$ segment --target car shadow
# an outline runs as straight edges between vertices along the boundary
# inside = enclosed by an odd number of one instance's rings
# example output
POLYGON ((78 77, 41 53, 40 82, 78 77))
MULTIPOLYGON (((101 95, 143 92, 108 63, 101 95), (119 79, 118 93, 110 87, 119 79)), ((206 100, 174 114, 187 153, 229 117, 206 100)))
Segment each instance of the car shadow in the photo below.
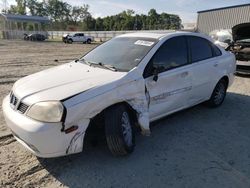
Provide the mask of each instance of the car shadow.
POLYGON ((131 155, 124 157, 113 157, 109 152, 105 142, 101 142, 97 147, 87 146, 82 153, 64 157, 49 159, 39 159, 42 166, 49 171, 51 175, 64 185, 70 187, 158 187, 249 187, 250 167, 249 163, 250 157, 250 150, 249 146, 250 136, 249 116, 250 108, 250 97, 234 93, 228 93, 227 97, 223 105, 218 108, 208 108, 202 104, 166 117, 151 124, 152 133, 150 137, 145 137, 137 134, 135 151, 131 155))

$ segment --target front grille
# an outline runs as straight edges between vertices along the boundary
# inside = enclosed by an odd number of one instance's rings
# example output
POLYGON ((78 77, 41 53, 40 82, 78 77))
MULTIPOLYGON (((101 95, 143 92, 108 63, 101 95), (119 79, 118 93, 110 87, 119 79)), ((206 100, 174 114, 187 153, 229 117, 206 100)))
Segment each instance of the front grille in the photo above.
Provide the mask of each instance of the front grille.
POLYGON ((23 114, 26 112, 29 107, 29 106, 21 102, 19 104, 19 99, 15 96, 13 92, 11 92, 10 95, 10 103, 12 108, 15 109, 16 106, 17 108, 16 107, 17 111, 18 111, 23 114))
POLYGON ((26 112, 29 106, 21 102, 18 107, 17 110, 23 114, 26 112))

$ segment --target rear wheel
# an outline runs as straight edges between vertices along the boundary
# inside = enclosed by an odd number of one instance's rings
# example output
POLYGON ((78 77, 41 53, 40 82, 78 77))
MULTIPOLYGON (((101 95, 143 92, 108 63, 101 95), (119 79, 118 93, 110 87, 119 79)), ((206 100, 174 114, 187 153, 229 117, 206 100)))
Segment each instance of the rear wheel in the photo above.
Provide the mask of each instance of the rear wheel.
POLYGON ((105 131, 107 143, 109 149, 114 156, 122 156, 127 155, 132 152, 133 152, 135 144, 135 137, 134 133, 133 126, 130 115, 126 106, 124 105, 116 105, 116 106, 109 108, 105 113, 105 131))
POLYGON ((87 39, 87 44, 91 44, 91 39, 87 39))
POLYGON ((210 98, 207 102, 207 104, 211 107, 219 107, 223 102, 226 96, 227 87, 227 83, 225 79, 221 79, 217 84, 215 87, 213 92, 210 98))

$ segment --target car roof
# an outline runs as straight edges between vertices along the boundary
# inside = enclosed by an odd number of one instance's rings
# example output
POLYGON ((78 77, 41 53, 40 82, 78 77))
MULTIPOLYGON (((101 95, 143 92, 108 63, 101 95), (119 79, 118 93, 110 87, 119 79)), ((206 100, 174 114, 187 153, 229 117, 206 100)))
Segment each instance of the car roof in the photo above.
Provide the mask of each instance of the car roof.
POLYGON ((161 33, 153 32, 155 33, 151 32, 137 32, 133 33, 129 33, 117 36, 120 37, 139 37, 148 38, 159 39, 166 35, 168 33, 173 33, 171 32, 161 33))
POLYGON ((117 36, 118 37, 136 37, 149 38, 156 39, 160 40, 166 38, 164 37, 175 36, 179 36, 183 35, 196 36, 200 37, 205 38, 211 41, 211 37, 208 36, 204 34, 200 33, 193 32, 181 31, 168 31, 159 33, 155 32, 141 32, 129 33, 117 36))

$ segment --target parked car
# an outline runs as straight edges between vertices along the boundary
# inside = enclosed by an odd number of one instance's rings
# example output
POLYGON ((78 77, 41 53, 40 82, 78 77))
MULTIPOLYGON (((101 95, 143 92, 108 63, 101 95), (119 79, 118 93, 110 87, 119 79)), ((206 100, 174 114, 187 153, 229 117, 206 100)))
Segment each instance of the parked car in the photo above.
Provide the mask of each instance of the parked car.
POLYGON ((63 35, 62 40, 63 42, 68 43, 79 42, 86 43, 91 44, 89 43, 93 42, 93 37, 89 36, 85 36, 85 34, 83 33, 76 33, 72 35, 68 34, 63 35))
POLYGON ((215 44, 220 46, 224 48, 224 49, 228 47, 230 42, 232 41, 232 33, 231 29, 225 29, 221 30, 216 30, 212 31, 209 35, 214 41, 215 44))
POLYGON ((143 135, 150 135, 149 123, 165 116, 200 103, 205 102, 212 107, 219 107, 225 99, 227 88, 233 83, 235 68, 235 56, 221 48, 216 46, 210 38, 202 34, 185 32, 174 32, 169 34, 137 33, 127 34, 116 37, 102 44, 82 57, 81 59, 28 76, 17 81, 14 85, 9 95, 5 97, 2 107, 7 124, 18 141, 34 154, 41 157, 57 157, 77 153, 82 151, 85 136, 98 130, 103 130, 109 150, 116 156, 126 155, 132 152, 135 146, 134 126, 138 125, 143 135))
POLYGON ((23 37, 25 37, 22 39, 26 40, 29 40, 29 38, 28 34, 24 33, 23 37))
POLYGON ((237 72, 240 73, 250 73, 250 23, 244 23, 234 26, 232 29, 232 34, 233 38, 232 41, 228 41, 229 46, 225 49, 234 53, 236 57, 237 63, 237 72))
POLYGON ((47 39, 47 37, 41 34, 31 34, 27 35, 29 34, 24 34, 24 40, 37 41, 43 41, 47 39))

